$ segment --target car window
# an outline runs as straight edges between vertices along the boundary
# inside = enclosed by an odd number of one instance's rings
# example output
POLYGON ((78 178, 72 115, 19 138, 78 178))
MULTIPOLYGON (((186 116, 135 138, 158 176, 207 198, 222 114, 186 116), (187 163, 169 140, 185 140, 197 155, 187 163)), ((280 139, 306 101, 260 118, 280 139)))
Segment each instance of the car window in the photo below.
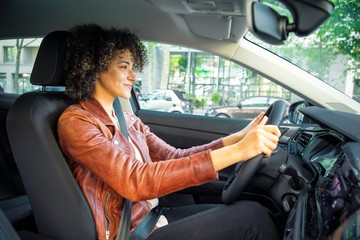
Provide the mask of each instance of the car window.
MULTIPOLYGON (((267 107, 272 103, 267 101, 270 96, 290 102, 301 100, 298 96, 257 73, 240 65, 210 53, 182 47, 157 43, 153 43, 146 42, 149 54, 149 63, 142 73, 137 74, 138 80, 137 85, 141 89, 141 93, 144 97, 140 99, 140 108, 152 110, 168 112, 194 114, 198 115, 215 116, 207 113, 210 109, 238 105, 241 100, 243 105, 249 108, 255 107, 254 114, 258 112, 258 107, 267 107), (151 101, 147 95, 159 90, 171 90, 173 98, 172 100, 175 107, 170 107, 167 105, 151 104, 151 101)), ((248 115, 235 114, 223 115, 222 116, 241 118, 243 116, 248 118, 248 115)))
MULTIPOLYGON (((267 107, 268 105, 264 99, 271 95, 291 102, 299 100, 297 96, 253 71, 230 61, 209 53, 183 47, 151 42, 143 42, 148 49, 149 61, 143 72, 137 72, 137 81, 134 85, 134 90, 139 101, 140 108, 166 112, 214 116, 208 113, 209 109, 236 105, 243 99, 242 106, 255 107, 267 107), (263 98, 248 98, 259 96, 263 98), (164 100, 160 105, 159 100, 164 100)), ((27 39, 0 40, 0 79, 1 91, 20 94, 31 91, 38 91, 41 87, 30 84, 31 72, 42 38, 30 38, 27 39)), ((48 91, 63 91, 63 88, 47 87, 48 91)), ((241 114, 230 114, 230 117, 242 118, 241 114)))
POLYGON ((274 98, 270 97, 268 99, 268 105, 270 105, 277 100, 278 100, 278 98, 274 98))
POLYGON ((152 95, 150 94, 151 97, 147 100, 163 100, 164 99, 164 95, 160 93, 159 93, 152 95))
POLYGON ((166 90, 164 99, 168 101, 172 101, 172 98, 170 92, 167 92, 166 90))
POLYGON ((266 97, 252 97, 250 98, 245 99, 241 101, 240 102, 241 106, 244 107, 266 107, 270 105, 268 102, 268 98, 266 97))
POLYGON ((25 92, 36 91, 41 87, 30 84, 30 77, 32 69, 42 38, 24 38, 22 39, 9 39, 0 41, 0 91, 10 93, 16 93, 20 94, 25 92))

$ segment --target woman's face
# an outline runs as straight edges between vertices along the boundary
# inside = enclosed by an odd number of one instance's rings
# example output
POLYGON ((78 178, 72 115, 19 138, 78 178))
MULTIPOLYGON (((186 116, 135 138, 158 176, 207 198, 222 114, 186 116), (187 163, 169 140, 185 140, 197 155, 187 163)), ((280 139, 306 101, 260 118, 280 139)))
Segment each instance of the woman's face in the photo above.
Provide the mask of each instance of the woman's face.
POLYGON ((113 60, 109 62, 108 69, 106 72, 100 73, 95 86, 95 93, 98 97, 100 95, 104 97, 121 97, 127 99, 131 98, 131 93, 132 85, 136 80, 136 75, 133 69, 133 59, 132 55, 129 50, 125 50, 116 55, 116 56, 113 60))

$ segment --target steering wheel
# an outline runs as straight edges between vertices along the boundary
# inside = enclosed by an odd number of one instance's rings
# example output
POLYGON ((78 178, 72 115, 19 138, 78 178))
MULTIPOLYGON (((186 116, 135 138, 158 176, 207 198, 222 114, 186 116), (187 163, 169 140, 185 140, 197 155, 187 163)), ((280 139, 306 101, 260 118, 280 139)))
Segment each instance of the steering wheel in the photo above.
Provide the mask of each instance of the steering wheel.
MULTIPOLYGON (((229 204, 235 201, 240 195, 243 190, 257 170, 261 162, 264 157, 264 154, 259 154, 261 155, 256 156, 249 160, 244 162, 239 162, 235 168, 234 172, 229 177, 224 187, 222 194, 222 199, 225 204, 229 204)), ((285 114, 286 108, 287 106, 285 102, 281 100, 277 100, 269 106, 265 114, 268 118, 267 125, 274 125, 279 126, 285 114)))

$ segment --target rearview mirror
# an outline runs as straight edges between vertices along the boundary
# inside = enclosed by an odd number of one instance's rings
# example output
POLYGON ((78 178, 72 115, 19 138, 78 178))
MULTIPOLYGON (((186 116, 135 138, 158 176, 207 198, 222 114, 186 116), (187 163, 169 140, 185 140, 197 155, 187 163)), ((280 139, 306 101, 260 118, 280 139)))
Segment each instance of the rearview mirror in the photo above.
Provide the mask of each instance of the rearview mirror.
POLYGON ((292 31, 298 36, 306 36, 310 34, 316 30, 320 26, 330 17, 333 11, 334 7, 332 3, 327 0, 278 0, 281 2, 289 9, 294 19, 293 27, 292 31))
POLYGON ((327 0, 278 0, 281 2, 288 8, 294 20, 290 24, 288 17, 281 15, 269 6, 261 2, 250 2, 247 9, 247 24, 250 31, 257 37, 265 42, 276 45, 283 44, 290 32, 294 32, 298 36, 306 36, 310 34, 314 31, 330 17, 334 8, 333 4, 327 0))
POLYGON ((283 41, 287 39, 288 33, 287 29, 288 21, 287 17, 279 15, 275 10, 268 6, 260 2, 253 2, 250 4, 250 8, 248 12, 247 23, 250 31, 257 37, 265 42, 276 45, 279 45, 283 43, 283 41))

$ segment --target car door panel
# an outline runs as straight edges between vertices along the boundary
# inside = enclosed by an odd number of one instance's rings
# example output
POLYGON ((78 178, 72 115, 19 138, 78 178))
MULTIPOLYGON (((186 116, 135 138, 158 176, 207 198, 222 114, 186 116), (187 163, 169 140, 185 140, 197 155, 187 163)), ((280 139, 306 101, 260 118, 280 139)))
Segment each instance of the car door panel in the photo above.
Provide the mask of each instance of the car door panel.
MULTIPOLYGON (((145 124, 149 126, 152 132, 174 147, 183 148, 187 148, 198 145, 207 143, 211 141, 243 129, 249 122, 249 120, 237 119, 227 119, 184 114, 175 114, 141 109, 137 111, 136 114, 145 124)), ((219 179, 215 181, 204 184, 200 186, 192 187, 163 198, 163 201, 166 201, 166 205, 176 205, 187 204, 192 201, 196 203, 212 203, 221 201, 221 193, 228 176, 232 172, 233 166, 231 166, 219 172, 219 179)))
POLYGON ((143 122, 149 126, 154 133, 173 146, 184 148, 205 143, 238 131, 244 128, 251 121, 247 119, 227 119, 186 114, 178 114, 163 112, 141 109, 136 112, 136 114, 143 122))

